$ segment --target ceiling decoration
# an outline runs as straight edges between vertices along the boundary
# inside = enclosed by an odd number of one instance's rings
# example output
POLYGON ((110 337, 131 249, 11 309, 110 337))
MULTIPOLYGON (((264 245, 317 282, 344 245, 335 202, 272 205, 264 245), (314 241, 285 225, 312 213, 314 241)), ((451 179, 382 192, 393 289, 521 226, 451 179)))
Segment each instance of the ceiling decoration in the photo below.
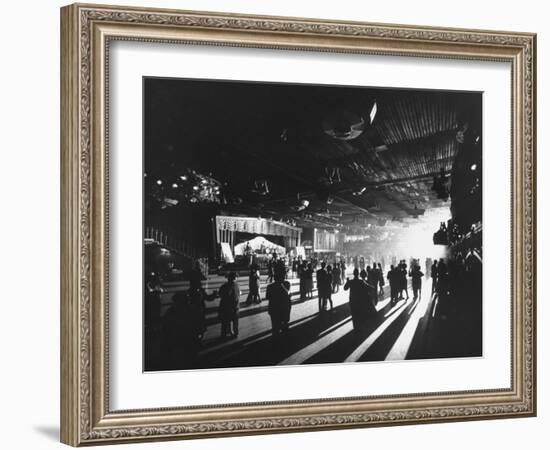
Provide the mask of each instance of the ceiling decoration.
POLYGON ((365 125, 364 119, 360 116, 348 111, 340 111, 335 114, 333 114, 324 120, 322 124, 324 132, 329 136, 335 139, 347 141, 355 139, 363 133, 365 125))
MULTIPOLYGON (((151 107, 146 115, 149 126, 145 139, 146 153, 145 168, 150 174, 180 173, 180 168, 191 168, 199 174, 211 174, 212 186, 195 206, 214 201, 228 214, 256 217, 275 217, 301 226, 332 229, 361 230, 368 224, 378 227, 398 226, 424 220, 426 211, 436 208, 449 208, 450 174, 459 143, 457 137, 465 111, 481 107, 481 96, 476 93, 380 89, 274 84, 150 79, 148 88, 151 107)), ((180 182, 166 176, 160 191, 171 192, 169 185, 180 182)))

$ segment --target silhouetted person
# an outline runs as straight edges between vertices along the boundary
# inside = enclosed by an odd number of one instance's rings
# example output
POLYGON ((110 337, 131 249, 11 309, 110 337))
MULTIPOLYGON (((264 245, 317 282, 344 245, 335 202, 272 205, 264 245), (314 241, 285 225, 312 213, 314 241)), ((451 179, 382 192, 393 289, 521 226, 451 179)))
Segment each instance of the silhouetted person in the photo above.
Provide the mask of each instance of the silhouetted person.
POLYGON ((370 266, 367 266, 367 270, 362 270, 360 273, 360 277, 364 284, 363 288, 364 292, 363 295, 365 299, 364 304, 369 303, 374 306, 376 303, 376 288, 371 284, 373 275, 370 266), (371 281, 369 283, 369 277, 371 281))
POLYGON ((387 277, 390 287, 390 304, 393 305, 397 302, 398 298, 399 290, 399 282, 400 284, 399 276, 400 276, 398 271, 393 264, 391 265, 387 275, 387 277))
POLYGON ((405 261, 403 259, 398 267, 399 279, 400 289, 399 298, 403 300, 403 291, 405 291, 407 301, 409 298, 408 290, 407 275, 407 265, 405 261))
POLYGON ((309 299, 313 297, 313 268, 312 263, 308 263, 304 274, 305 284, 305 289, 306 295, 309 299))
POLYGON ((371 289, 371 294, 373 304, 377 305, 378 299, 378 285, 379 279, 375 264, 373 267, 367 266, 367 270, 366 281, 371 289))
POLYGON ((258 304, 261 303, 260 292, 260 274, 257 266, 253 264, 250 268, 249 279, 249 292, 246 303, 248 305, 254 303, 258 304))
POLYGON ((383 271, 381 263, 378 263, 377 272, 379 285, 378 300, 383 299, 384 295, 384 289, 385 283, 383 271))
POLYGON ((191 318, 193 339, 195 339, 197 345, 199 344, 207 328, 206 323, 206 300, 212 300, 215 296, 215 294, 209 296, 204 289, 200 280, 195 279, 191 282, 190 287, 187 291, 189 314, 191 318))
POLYGON ((297 272, 299 280, 299 289, 300 299, 301 301, 305 301, 307 292, 306 289, 306 274, 307 266, 305 261, 298 266, 297 272))
POLYGON ((201 266, 200 261, 196 260, 193 267, 190 272, 189 277, 190 284, 193 283, 199 283, 202 281, 206 280, 206 277, 203 272, 201 266))
POLYGON ((342 259, 340 266, 340 268, 341 282, 343 285, 347 278, 346 275, 346 271, 347 267, 345 261, 342 259))
POLYGON ((349 302, 354 330, 359 330, 365 326, 368 319, 376 314, 376 310, 372 304, 368 299, 366 292, 367 287, 365 282, 359 278, 359 271, 356 267, 353 272, 354 279, 350 280, 349 277, 344 285, 344 290, 350 290, 349 302))
POLYGON ((336 263, 332 271, 332 292, 334 293, 338 293, 341 282, 341 271, 340 264, 336 263))
POLYGON ((421 281, 421 279, 424 274, 420 269, 419 265, 414 265, 409 274, 412 279, 413 296, 415 300, 421 296, 422 279, 421 281))
POLYGON ((272 325, 272 331, 274 339, 278 339, 287 333, 291 307, 290 287, 290 283, 285 280, 285 273, 279 269, 274 272, 274 282, 268 285, 266 289, 266 298, 268 301, 268 312, 270 316, 272 325))
POLYGON ((437 260, 434 260, 430 270, 430 274, 432 279, 432 296, 434 292, 436 292, 437 285, 438 265, 438 264, 437 260))
POLYGON ((367 273, 365 270, 360 270, 359 275, 362 281, 366 283, 367 273))
POLYGON ((238 337, 240 289, 238 284, 236 281, 236 275, 234 272, 230 272, 227 276, 228 281, 221 286, 219 292, 220 298, 219 311, 219 315, 221 322, 221 336, 224 337, 228 336, 238 337))
POLYGON ((294 257, 292 260, 291 268, 293 275, 293 276, 297 274, 299 266, 299 262, 298 258, 294 257))
POLYGON ((437 292, 440 298, 445 297, 448 292, 448 269, 446 264, 444 260, 440 258, 437 268, 437 292))
POLYGON ((163 318, 163 340, 162 345, 165 365, 170 369, 179 368, 185 368, 194 367, 196 360, 198 347, 197 330, 197 324, 193 322, 195 318, 192 311, 191 300, 187 292, 183 291, 178 291, 172 298, 173 302, 166 312, 163 318))
MULTIPOLYGON (((330 304, 330 311, 333 311, 332 290, 333 273, 332 272, 333 270, 331 265, 327 265, 327 286, 326 299, 330 304)), ((327 309, 326 308, 327 305, 325 300, 325 304, 323 305, 323 309, 327 309)))
POLYGON ((327 263, 321 262, 321 267, 316 273, 316 277, 318 294, 319 312, 324 311, 326 306, 326 301, 329 297, 331 288, 330 284, 330 278, 325 268, 327 263))
POLYGON ((267 266, 268 270, 268 277, 267 282, 270 283, 273 281, 275 268, 277 261, 277 255, 274 253, 272 257, 268 262, 267 266))

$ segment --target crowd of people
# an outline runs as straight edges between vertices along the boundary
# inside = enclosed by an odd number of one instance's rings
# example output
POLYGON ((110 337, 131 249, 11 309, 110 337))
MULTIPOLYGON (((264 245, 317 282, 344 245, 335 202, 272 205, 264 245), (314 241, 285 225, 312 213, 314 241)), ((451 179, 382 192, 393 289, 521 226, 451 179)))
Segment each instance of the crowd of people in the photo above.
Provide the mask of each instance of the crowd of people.
MULTIPOLYGON (((299 278, 299 301, 306 301, 315 297, 314 292, 316 286, 319 314, 327 314, 334 310, 333 295, 339 292, 341 287, 349 293, 349 303, 354 329, 363 329, 377 314, 376 304, 385 297, 386 280, 390 289, 390 306, 395 305, 399 300, 409 300, 408 279, 411 279, 413 299, 421 298, 422 292, 422 279, 425 275, 421 270, 418 260, 411 259, 409 269, 405 260, 391 265, 385 276, 383 263, 362 264, 359 258, 339 258, 325 261, 312 258, 305 260, 296 258, 290 262, 273 254, 268 269, 264 298, 267 302, 267 311, 270 317, 274 342, 280 342, 288 332, 292 306, 290 277, 299 278), (349 262, 353 266, 352 279, 349 275, 349 262)), ((206 278, 198 264, 191 273, 189 289, 177 292, 173 295, 171 304, 161 319, 160 310, 160 299, 164 292, 157 276, 146 277, 146 339, 153 342, 155 335, 162 337, 160 344, 167 359, 174 361, 186 361, 186 365, 193 365, 193 361, 201 347, 201 342, 206 330, 206 303, 219 297, 218 312, 221 339, 237 338, 239 334, 239 322, 241 302, 241 289, 235 272, 229 272, 219 290, 207 293, 202 284, 206 278)), ((432 294, 445 295, 449 289, 449 272, 447 263, 443 260, 432 262, 426 262, 426 270, 433 280, 432 294)), ((249 272, 248 283, 249 291, 244 306, 261 303, 261 274, 258 265, 252 264, 249 272)))
POLYGON ((415 262, 407 273, 407 265, 405 260, 401 260, 398 265, 391 265, 390 269, 387 276, 390 286, 390 300, 391 304, 395 304, 399 300, 406 299, 408 301, 409 297, 407 275, 412 279, 413 299, 415 300, 421 296, 422 278, 424 274, 421 270, 419 264, 415 262))

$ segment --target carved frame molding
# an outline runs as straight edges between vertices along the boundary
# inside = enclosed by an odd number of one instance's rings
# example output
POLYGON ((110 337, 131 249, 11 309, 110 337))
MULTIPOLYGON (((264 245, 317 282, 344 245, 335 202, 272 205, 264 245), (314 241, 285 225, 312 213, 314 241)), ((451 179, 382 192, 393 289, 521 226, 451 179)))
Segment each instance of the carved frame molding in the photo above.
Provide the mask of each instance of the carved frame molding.
POLYGON ((536 414, 536 341, 535 337, 536 215, 535 128, 536 38, 534 34, 392 25, 211 13, 76 4, 61 9, 62 96, 61 103, 62 262, 61 399, 61 437, 63 442, 74 446, 156 439, 192 438, 275 432, 306 431, 337 428, 528 416, 536 414), (107 101, 109 44, 113 39, 283 49, 411 56, 419 57, 509 61, 512 66, 512 231, 512 387, 504 390, 414 394, 379 397, 278 402, 134 411, 110 411, 108 404, 108 303, 107 299, 108 211, 108 118, 107 101))

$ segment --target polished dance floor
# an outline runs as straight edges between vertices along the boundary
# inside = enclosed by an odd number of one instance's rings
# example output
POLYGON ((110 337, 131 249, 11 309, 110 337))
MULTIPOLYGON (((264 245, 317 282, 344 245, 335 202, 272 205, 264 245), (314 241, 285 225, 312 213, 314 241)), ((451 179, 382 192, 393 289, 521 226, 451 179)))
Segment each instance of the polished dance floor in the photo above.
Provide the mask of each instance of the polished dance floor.
MULTIPOLYGON (((353 331, 349 303, 349 291, 342 290, 332 296, 334 305, 333 311, 319 313, 317 293, 315 289, 311 299, 299 301, 299 279, 291 278, 292 305, 289 332, 283 342, 276 342, 272 339, 270 318, 267 311, 267 301, 263 300, 261 304, 248 306, 244 303, 248 294, 248 277, 239 277, 238 281, 242 289, 238 338, 221 338, 217 309, 219 299, 207 303, 207 329, 197 356, 191 366, 182 361, 182 367, 194 369, 326 363, 332 363, 456 357, 481 356, 481 331, 473 328, 481 325, 469 317, 470 312, 454 307, 443 308, 436 295, 431 295, 431 279, 424 280, 421 298, 413 299, 411 286, 409 284, 409 300, 405 299, 392 306, 389 297, 389 287, 385 286, 386 294, 376 307, 378 314, 363 331, 353 331)), ((187 282, 164 284, 165 293, 162 298, 163 312, 171 303, 173 292, 187 288, 187 282)), ((210 276, 204 286, 209 293, 218 288, 226 280, 220 276, 210 276)), ((265 294, 266 277, 262 276, 261 290, 262 298, 265 294)))

